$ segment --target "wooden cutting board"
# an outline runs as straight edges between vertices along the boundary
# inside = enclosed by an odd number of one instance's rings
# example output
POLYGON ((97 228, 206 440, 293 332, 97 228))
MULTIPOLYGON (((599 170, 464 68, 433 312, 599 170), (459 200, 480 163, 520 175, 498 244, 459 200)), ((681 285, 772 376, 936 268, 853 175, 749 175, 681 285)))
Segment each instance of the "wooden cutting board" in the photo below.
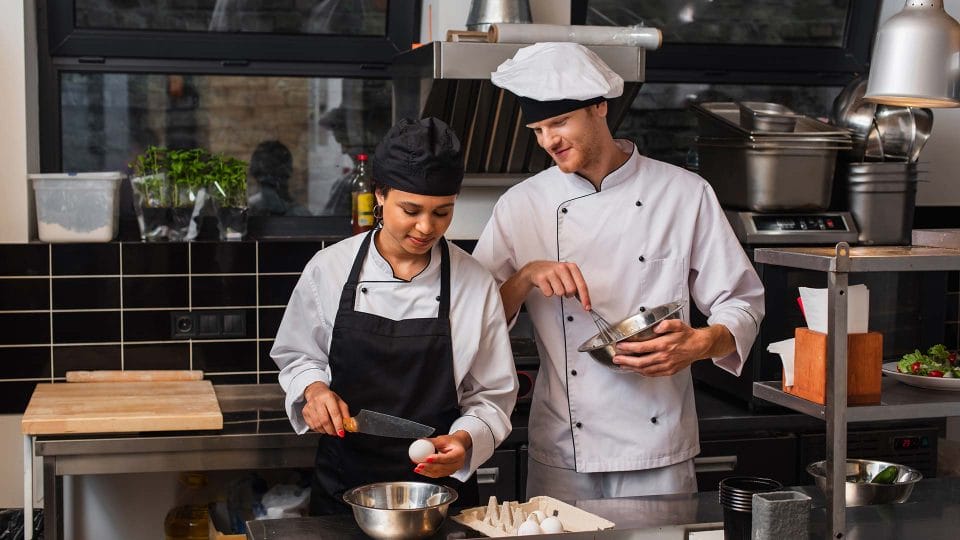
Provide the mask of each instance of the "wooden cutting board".
POLYGON ((24 434, 34 435, 133 432, 222 429, 223 419, 211 381, 177 381, 173 382, 107 382, 38 384, 23 416, 21 427, 24 434))

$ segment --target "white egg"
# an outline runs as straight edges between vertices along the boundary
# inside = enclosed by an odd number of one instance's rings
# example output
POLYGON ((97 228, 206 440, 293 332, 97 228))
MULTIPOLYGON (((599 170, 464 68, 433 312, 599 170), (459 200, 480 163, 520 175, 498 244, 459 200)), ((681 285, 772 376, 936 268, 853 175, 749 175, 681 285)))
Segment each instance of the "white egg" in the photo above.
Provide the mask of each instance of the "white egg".
POLYGON ((425 439, 418 439, 411 444, 408 450, 408 454, 411 460, 416 463, 421 463, 425 461, 427 457, 435 453, 435 447, 431 442, 425 439))
POLYGON ((553 534, 562 533, 563 529, 561 521, 555 516, 549 516, 540 522, 540 527, 544 534, 553 534))
POLYGON ((529 520, 523 522, 517 529, 517 536, 538 535, 543 533, 540 526, 536 522, 529 520))
POLYGON ((538 524, 542 522, 546 517, 546 515, 543 511, 539 510, 534 510, 536 511, 531 512, 530 516, 534 516, 535 517, 538 524))

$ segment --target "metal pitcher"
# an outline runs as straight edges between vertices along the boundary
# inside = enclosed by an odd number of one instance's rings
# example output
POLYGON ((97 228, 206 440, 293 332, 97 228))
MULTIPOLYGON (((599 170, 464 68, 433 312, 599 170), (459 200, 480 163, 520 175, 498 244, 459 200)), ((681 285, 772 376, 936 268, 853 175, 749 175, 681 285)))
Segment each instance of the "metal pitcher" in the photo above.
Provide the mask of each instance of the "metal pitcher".
POLYGON ((471 0, 470 8, 466 23, 466 29, 473 31, 487 31, 492 23, 532 23, 528 0, 471 0))

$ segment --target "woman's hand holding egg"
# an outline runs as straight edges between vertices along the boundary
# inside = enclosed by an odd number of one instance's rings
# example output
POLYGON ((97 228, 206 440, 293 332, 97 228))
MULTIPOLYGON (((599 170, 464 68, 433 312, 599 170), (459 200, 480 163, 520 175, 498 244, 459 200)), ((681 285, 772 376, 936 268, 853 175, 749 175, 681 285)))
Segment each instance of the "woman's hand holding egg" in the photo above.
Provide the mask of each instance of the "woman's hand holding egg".
POLYGON ((415 455, 423 460, 415 467, 414 472, 432 478, 438 478, 449 476, 462 468, 466 459, 466 451, 472 447, 472 439, 467 432, 461 430, 449 435, 444 435, 428 439, 419 439, 412 444, 409 452, 411 459, 416 462, 415 455), (423 441, 434 446, 435 453, 424 454, 425 445, 419 442, 423 441), (419 446, 418 452, 414 455, 414 445, 419 446))

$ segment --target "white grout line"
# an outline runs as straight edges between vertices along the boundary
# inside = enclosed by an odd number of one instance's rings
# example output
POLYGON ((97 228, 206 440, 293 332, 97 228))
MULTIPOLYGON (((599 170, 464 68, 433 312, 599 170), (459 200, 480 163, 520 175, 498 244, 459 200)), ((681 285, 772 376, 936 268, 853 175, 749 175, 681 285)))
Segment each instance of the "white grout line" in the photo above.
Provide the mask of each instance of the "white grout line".
MULTIPOLYGON (((187 281, 188 301, 189 311, 193 312, 192 292, 193 286, 192 259, 193 243, 191 242, 187 247, 188 261, 188 274, 187 281)), ((190 371, 194 369, 193 348, 193 338, 187 340, 188 344, 189 366, 190 371)))
POLYGON ((255 350, 256 358, 257 383, 260 384, 260 362, 261 351, 259 346, 260 330, 260 309, 259 294, 260 290, 259 285, 260 280, 259 275, 259 241, 255 245, 255 273, 257 276, 255 279, 255 300, 256 306, 255 313, 255 338, 258 343, 255 350))
POLYGON ((48 244, 48 294, 49 298, 48 311, 49 326, 50 368, 50 381, 53 382, 53 378, 55 373, 54 368, 54 352, 53 307, 53 292, 52 269, 53 258, 52 251, 52 244, 48 244))
POLYGON ((124 346, 125 336, 124 315, 123 310, 125 302, 124 301, 123 278, 123 253, 122 244, 119 247, 119 265, 120 269, 119 284, 120 307, 121 311, 120 316, 120 343, 121 371, 125 370, 125 344, 124 346))
MULTIPOLYGON (((51 347, 55 348, 78 347, 111 346, 125 345, 127 346, 154 345, 165 345, 186 344, 189 340, 168 340, 166 341, 155 340, 151 341, 130 341, 76 342, 71 342, 48 344, 31 344, 27 343, 19 344, 4 344, 0 345, 0 350, 7 349, 38 348, 42 348, 51 347)), ((209 343, 254 343, 271 342, 275 338, 232 338, 228 339, 196 339, 195 342, 200 344, 209 343)))
MULTIPOLYGON (((122 274, 93 274, 71 275, 47 275, 25 276, 0 276, 0 281, 9 280, 27 280, 50 279, 58 280, 67 279, 119 278, 118 277, 143 279, 156 278, 176 278, 189 277, 190 273, 182 274, 122 274)), ((206 273, 196 274, 197 277, 253 277, 258 275, 265 276, 274 276, 278 277, 289 276, 299 276, 301 272, 272 272, 263 274, 251 273, 206 273)))

